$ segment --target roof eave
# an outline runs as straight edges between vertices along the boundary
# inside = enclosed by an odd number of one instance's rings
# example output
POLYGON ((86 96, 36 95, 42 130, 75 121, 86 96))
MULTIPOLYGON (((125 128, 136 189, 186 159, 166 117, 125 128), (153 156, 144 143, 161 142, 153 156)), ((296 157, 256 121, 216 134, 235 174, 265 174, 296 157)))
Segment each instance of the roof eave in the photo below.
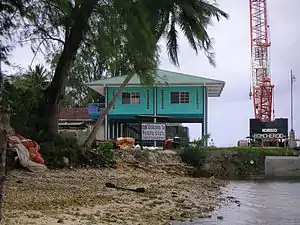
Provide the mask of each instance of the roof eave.
MULTIPOLYGON (((160 83, 153 85, 156 86, 166 86, 164 85, 173 86, 182 86, 186 85, 187 86, 199 86, 216 85, 224 85, 225 82, 223 82, 219 81, 221 82, 211 83, 160 83)), ((122 85, 122 83, 112 84, 106 84, 108 83, 102 84, 98 84, 88 83, 87 86, 91 88, 94 86, 118 86, 122 85)), ((139 83, 131 83, 126 85, 127 86, 136 86, 134 85, 142 86, 144 86, 139 83)))
POLYGON ((207 88, 211 87, 213 89, 214 86, 215 88, 214 90, 209 92, 208 90, 208 97, 220 97, 225 85, 225 82, 221 82, 223 83, 215 84, 207 84, 206 86, 207 88))

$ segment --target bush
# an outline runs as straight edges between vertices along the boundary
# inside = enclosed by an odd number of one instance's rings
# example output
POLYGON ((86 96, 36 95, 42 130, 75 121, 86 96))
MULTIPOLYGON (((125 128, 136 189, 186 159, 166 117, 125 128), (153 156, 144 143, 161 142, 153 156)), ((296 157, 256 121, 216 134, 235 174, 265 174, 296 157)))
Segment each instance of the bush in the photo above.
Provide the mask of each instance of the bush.
POLYGON ((115 162, 113 158, 112 148, 113 144, 109 142, 105 142, 100 144, 96 149, 85 149, 78 145, 75 139, 59 136, 61 135, 49 135, 43 134, 38 141, 41 149, 40 151, 42 156, 45 160, 47 166, 50 167, 61 168, 65 166, 63 159, 65 157, 69 159, 70 165, 77 167, 80 166, 105 167, 115 167, 115 162))
POLYGON ((60 136, 60 135, 43 134, 37 141, 39 143, 40 147, 40 152, 45 160, 47 165, 56 167, 59 166, 64 166, 63 158, 65 157, 69 159, 70 162, 77 162, 79 156, 83 150, 81 148, 77 143, 75 139, 60 136))
POLYGON ((105 141, 105 142, 100 143, 94 151, 96 153, 100 156, 101 156, 107 160, 111 161, 112 160, 113 160, 114 155, 112 151, 113 148, 114 150, 115 144, 113 142, 109 141, 105 141))
POLYGON ((282 156, 289 155, 287 156, 295 155, 293 150, 288 149, 284 148, 269 148, 251 147, 235 147, 225 148, 207 147, 200 147, 202 148, 197 148, 198 150, 207 151, 217 151, 215 150, 222 151, 234 151, 244 153, 257 155, 257 154, 265 156, 282 156))
POLYGON ((105 142, 100 142, 97 147, 96 145, 95 147, 100 150, 103 149, 101 150, 107 149, 105 150, 109 149, 111 150, 115 148, 115 143, 114 143, 111 141, 103 141, 105 142))

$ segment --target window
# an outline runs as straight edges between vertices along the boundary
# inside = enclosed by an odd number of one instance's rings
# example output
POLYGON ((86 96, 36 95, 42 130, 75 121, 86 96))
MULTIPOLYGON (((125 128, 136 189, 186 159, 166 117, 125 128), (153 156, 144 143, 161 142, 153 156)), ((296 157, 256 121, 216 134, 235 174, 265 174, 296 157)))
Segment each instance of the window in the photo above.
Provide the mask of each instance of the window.
POLYGON ((131 101, 130 93, 126 92, 123 92, 122 95, 122 104, 130 104, 131 103, 130 99, 131 101))
POLYGON ((123 92, 122 95, 122 104, 140 104, 140 93, 138 92, 123 92))
POLYGON ((131 104, 140 104, 140 93, 138 92, 132 92, 131 95, 131 104))
POLYGON ((188 104, 189 102, 189 92, 171 92, 171 104, 188 104))

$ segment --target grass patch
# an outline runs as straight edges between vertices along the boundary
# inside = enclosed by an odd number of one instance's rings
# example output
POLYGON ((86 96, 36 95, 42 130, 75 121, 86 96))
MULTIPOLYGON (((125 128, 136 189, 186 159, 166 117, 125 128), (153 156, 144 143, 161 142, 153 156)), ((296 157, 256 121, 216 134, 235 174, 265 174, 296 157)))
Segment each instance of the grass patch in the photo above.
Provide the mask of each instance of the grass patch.
POLYGON ((191 150, 195 152, 198 151, 229 151, 240 152, 257 154, 261 154, 267 156, 282 156, 289 155, 287 156, 295 155, 295 151, 291 149, 281 148, 269 148, 249 147, 225 147, 221 148, 213 147, 197 147, 199 148, 189 147, 191 148, 182 149, 178 150, 180 149, 174 150, 180 154, 186 151, 191 151, 191 150))

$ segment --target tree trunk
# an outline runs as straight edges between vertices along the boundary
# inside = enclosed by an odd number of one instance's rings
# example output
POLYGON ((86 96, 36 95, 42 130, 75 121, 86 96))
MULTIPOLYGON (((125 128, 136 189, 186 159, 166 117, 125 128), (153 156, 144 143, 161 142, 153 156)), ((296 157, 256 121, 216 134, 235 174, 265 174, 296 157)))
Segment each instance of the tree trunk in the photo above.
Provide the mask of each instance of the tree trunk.
POLYGON ((121 93, 126 86, 132 78, 134 75, 134 73, 130 73, 132 74, 128 75, 122 84, 118 89, 109 103, 105 108, 103 112, 96 122, 94 126, 92 131, 86 140, 84 146, 88 148, 90 148, 100 127, 104 121, 110 109, 111 109, 115 102, 117 98, 121 93))
POLYGON ((6 159, 7 139, 7 133, 10 129, 9 121, 9 117, 8 113, 4 112, 0 112, 0 157, 0 202, 0 224, 2 221, 2 208, 4 197, 4 187, 5 177, 6 159))
POLYGON ((63 50, 55 70, 54 76, 50 85, 45 92, 45 102, 42 103, 41 110, 42 117, 43 119, 42 124, 38 125, 38 129, 41 130, 42 129, 50 132, 56 135, 58 124, 58 120, 60 109, 61 104, 63 99, 69 73, 80 45, 82 42, 88 26, 88 21, 96 4, 97 4, 98 0, 89 0, 84 2, 78 7, 73 9, 77 11, 74 20, 74 25, 71 27, 69 36, 66 39, 63 50))

